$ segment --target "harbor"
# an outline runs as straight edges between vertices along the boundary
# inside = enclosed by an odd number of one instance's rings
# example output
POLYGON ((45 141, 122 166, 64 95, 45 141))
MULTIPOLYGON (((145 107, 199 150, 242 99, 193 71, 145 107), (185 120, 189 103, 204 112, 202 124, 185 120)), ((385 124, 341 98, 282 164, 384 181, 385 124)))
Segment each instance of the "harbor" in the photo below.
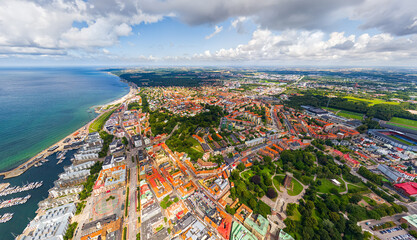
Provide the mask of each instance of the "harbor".
POLYGON ((43 185, 43 181, 39 181, 41 182, 33 182, 26 184, 22 186, 7 187, 7 188, 1 191, 0 192, 0 196, 6 196, 12 194, 18 193, 34 189, 41 187, 43 185))
POLYGON ((28 195, 24 197, 19 197, 7 200, 0 200, 0 209, 10 207, 17 205, 23 204, 27 202, 30 199, 31 195, 28 195))

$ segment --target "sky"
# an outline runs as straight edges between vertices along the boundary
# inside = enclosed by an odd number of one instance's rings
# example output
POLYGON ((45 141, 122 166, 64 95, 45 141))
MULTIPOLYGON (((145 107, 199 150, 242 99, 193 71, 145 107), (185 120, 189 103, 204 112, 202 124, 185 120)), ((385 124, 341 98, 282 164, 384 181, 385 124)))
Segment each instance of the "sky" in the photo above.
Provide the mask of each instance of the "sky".
POLYGON ((153 66, 181 66, 185 65, 196 66, 208 65, 219 66, 389 66, 417 67, 417 0, 412 0, 0 0, 0 66, 52 65, 153 66))

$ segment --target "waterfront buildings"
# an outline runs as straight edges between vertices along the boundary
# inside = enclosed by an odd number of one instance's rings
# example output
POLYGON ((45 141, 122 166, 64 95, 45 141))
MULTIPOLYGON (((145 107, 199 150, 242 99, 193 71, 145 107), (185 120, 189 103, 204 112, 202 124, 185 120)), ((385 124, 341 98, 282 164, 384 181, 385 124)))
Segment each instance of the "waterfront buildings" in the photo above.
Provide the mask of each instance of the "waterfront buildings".
POLYGON ((36 217, 30 222, 23 232, 17 239, 22 240, 53 240, 62 239, 66 231, 71 219, 75 213, 76 207, 74 203, 70 203, 65 205, 53 208, 48 210, 43 214, 36 217))

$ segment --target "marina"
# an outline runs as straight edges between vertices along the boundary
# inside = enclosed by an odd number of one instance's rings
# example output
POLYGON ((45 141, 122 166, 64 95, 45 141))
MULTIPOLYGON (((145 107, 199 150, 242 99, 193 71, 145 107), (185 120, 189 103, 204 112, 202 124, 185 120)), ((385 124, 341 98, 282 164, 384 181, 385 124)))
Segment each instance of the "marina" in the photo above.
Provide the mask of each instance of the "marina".
POLYGON ((33 182, 26 184, 22 186, 7 187, 7 188, 1 191, 0 192, 0 196, 6 196, 12 194, 17 193, 34 189, 41 187, 43 185, 43 181, 39 181, 41 182, 33 182))
POLYGON ((31 196, 32 195, 28 195, 24 197, 20 197, 7 200, 1 201, 0 205, 0 209, 3 208, 11 207, 13 206, 22 204, 26 203, 31 196))
POLYGON ((15 213, 6 213, 2 215, 0 215, 0 223, 4 223, 10 221, 12 218, 14 214, 15 213))

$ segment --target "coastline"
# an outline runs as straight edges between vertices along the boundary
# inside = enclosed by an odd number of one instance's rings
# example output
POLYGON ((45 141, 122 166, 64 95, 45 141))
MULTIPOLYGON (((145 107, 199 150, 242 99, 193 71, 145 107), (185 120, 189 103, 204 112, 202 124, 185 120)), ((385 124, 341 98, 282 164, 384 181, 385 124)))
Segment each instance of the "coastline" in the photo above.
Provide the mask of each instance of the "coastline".
POLYGON ((129 85, 129 92, 123 96, 118 99, 114 100, 109 103, 97 106, 95 109, 100 108, 100 111, 94 111, 99 114, 87 123, 81 127, 52 145, 46 148, 29 159, 18 166, 10 170, 0 172, 0 176, 3 176, 3 180, 19 176, 28 170, 43 159, 52 154, 58 151, 62 151, 63 149, 65 139, 69 138, 74 141, 74 135, 78 136, 87 135, 89 131, 89 126, 98 118, 104 113, 112 110, 114 106, 127 100, 133 96, 135 96, 136 90, 135 88, 129 85), (54 146, 60 146, 52 152, 47 150, 54 146), (108 108, 106 109, 103 112, 103 108, 108 108))

